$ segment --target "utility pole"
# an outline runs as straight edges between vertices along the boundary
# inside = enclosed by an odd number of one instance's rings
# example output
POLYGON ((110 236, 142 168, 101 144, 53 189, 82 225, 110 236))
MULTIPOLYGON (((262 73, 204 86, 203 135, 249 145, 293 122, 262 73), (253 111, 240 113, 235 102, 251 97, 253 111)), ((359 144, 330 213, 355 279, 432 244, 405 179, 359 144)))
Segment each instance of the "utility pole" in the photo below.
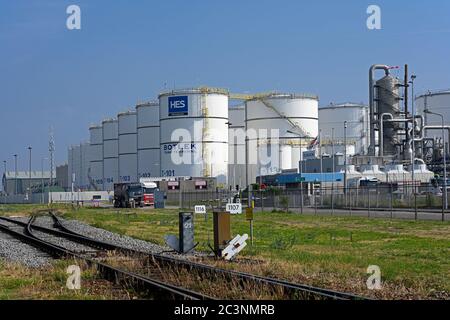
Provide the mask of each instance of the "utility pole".
MULTIPOLYGON (((5 186, 6 184, 6 175, 7 165, 7 161, 5 160, 3 161, 4 165, 4 169, 5 181, 5 186)), ((6 196, 6 190, 7 189, 3 190, 6 196)))
POLYGON ((31 178, 32 160, 32 156, 31 158, 32 152, 32 147, 30 146, 28 147, 29 153, 29 174, 28 191, 28 198, 31 203, 31 178))
POLYGON ((411 81, 408 82, 411 84, 411 91, 412 97, 411 101, 412 107, 411 113, 412 111, 412 128, 410 138, 412 142, 411 143, 411 150, 412 148, 411 157, 411 169, 413 188, 414 201, 415 211, 415 220, 419 219, 418 218, 417 203, 417 195, 415 177, 415 140, 414 142, 415 136, 415 107, 414 86, 414 82, 416 78, 416 75, 411 75, 411 81))
POLYGON ((15 189, 14 194, 17 195, 18 193, 18 185, 17 180, 18 176, 17 167, 17 156, 19 155, 15 154, 14 156, 15 160, 15 189))
MULTIPOLYGON (((51 194, 51 188, 53 184, 54 161, 55 144, 53 129, 54 128, 50 127, 50 134, 49 145, 50 165, 50 172, 49 191, 49 201, 50 205, 52 203, 51 194)), ((81 160, 80 163, 81 165, 81 160)))
POLYGON ((332 169, 333 167, 332 181, 331 200, 332 211, 332 215, 334 215, 334 189, 335 173, 336 169, 335 164, 335 157, 334 138, 334 128, 332 128, 332 142, 331 140, 332 146, 332 169))
POLYGON ((42 204, 44 204, 45 200, 45 196, 44 177, 44 160, 49 160, 47 159, 49 158, 43 157, 41 161, 41 195, 42 193, 41 200, 42 204))
POLYGON ((439 116, 441 119, 442 132, 443 150, 443 174, 442 207, 442 221, 446 220, 445 219, 445 211, 448 207, 447 190, 447 165, 446 161, 447 153, 446 146, 445 131, 445 127, 444 118, 443 114, 433 112, 425 108, 424 113, 427 114, 433 114, 439 116))
POLYGON ((344 196, 345 206, 347 206, 347 134, 347 125, 348 125, 347 121, 344 121, 344 196))
POLYGON ((319 129, 319 147, 320 165, 320 177, 321 181, 320 186, 320 192, 321 206, 323 206, 323 196, 322 192, 323 184, 323 163, 322 144, 322 129, 319 129))

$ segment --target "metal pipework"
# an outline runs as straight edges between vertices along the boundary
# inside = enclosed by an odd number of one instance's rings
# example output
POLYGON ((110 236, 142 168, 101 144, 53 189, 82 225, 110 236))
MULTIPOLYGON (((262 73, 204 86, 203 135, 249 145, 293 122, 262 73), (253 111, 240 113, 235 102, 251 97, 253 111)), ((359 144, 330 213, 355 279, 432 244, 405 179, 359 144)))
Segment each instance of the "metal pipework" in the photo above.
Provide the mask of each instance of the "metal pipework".
POLYGON ((375 64, 370 67, 369 72, 369 102, 370 124, 370 143, 368 151, 369 155, 375 156, 375 124, 377 120, 375 117, 374 88, 374 76, 376 70, 384 70, 387 77, 390 73, 390 67, 386 65, 379 64, 375 64))
POLYGON ((380 116, 379 125, 380 134, 379 149, 379 156, 382 157, 384 156, 384 152, 383 147, 384 147, 383 134, 383 128, 384 118, 389 116, 390 120, 387 120, 388 122, 407 123, 412 121, 412 119, 398 118, 393 118, 392 114, 388 113, 384 113, 380 116))
POLYGON ((448 131, 448 138, 447 142, 450 141, 450 126, 441 126, 431 125, 427 125, 422 128, 421 135, 419 138, 415 138, 414 141, 417 142, 421 142, 426 139, 425 136, 425 132, 429 130, 443 130, 443 129, 448 131))

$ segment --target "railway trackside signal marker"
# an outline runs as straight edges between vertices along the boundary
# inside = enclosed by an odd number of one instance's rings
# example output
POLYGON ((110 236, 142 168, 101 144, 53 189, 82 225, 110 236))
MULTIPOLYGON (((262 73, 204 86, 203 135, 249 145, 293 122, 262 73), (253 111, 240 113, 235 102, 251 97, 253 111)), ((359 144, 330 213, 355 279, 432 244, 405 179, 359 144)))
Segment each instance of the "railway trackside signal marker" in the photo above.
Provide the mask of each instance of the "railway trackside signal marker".
POLYGON ((226 211, 230 213, 231 214, 242 214, 242 204, 240 203, 227 203, 226 206, 226 211))
POLYGON ((206 214, 206 206, 204 205, 195 205, 194 208, 195 213, 198 214, 206 214))
POLYGON ((230 242, 227 247, 223 250, 222 251, 222 257, 226 260, 230 260, 241 251, 242 251, 247 244, 246 245, 246 241, 248 238, 248 234, 241 235, 243 236, 238 235, 230 241, 230 242))

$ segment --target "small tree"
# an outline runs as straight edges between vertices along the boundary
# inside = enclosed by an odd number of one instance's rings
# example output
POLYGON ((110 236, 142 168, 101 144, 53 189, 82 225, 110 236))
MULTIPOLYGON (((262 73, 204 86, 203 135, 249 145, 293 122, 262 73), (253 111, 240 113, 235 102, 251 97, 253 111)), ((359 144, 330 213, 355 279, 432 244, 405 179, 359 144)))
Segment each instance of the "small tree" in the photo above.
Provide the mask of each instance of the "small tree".
POLYGON ((287 213, 289 210, 289 200, 288 196, 280 196, 279 200, 280 202, 281 208, 287 213))

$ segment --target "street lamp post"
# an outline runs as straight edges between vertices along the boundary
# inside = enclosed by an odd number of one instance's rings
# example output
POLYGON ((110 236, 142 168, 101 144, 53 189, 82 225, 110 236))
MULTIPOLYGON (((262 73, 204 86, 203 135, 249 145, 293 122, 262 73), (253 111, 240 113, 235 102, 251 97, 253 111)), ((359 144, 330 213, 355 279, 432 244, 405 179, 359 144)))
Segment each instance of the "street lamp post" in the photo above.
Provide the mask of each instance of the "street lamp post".
POLYGON ((411 79, 409 82, 411 85, 412 90, 411 91, 412 97, 411 101, 412 107, 411 113, 412 111, 412 127, 411 134, 410 138, 412 142, 411 145, 412 152, 411 153, 411 171, 412 177, 411 175, 413 186, 414 203, 415 209, 415 219, 416 221, 418 217, 417 208, 417 193, 415 179, 415 167, 414 169, 415 161, 415 143, 414 138, 415 140, 415 107, 414 86, 414 82, 416 78, 416 75, 411 75, 411 79))
MULTIPOLYGON (((322 193, 323 183, 323 163, 322 144, 322 129, 319 129, 319 147, 320 165, 320 177, 321 181, 320 186, 320 192, 321 206, 323 206, 323 197, 322 193)), ((315 197, 314 199, 316 199, 315 197)))
POLYGON ((15 160, 15 189, 14 194, 17 195, 18 193, 18 185, 17 180, 18 176, 17 167, 17 156, 19 155, 15 154, 14 156, 15 160))
POLYGON ((44 187, 44 161, 49 159, 45 157, 43 157, 41 161, 41 195, 42 193, 41 200, 41 201, 43 205, 45 201, 44 192, 45 188, 44 187))
POLYGON ((29 153, 29 175, 28 190, 29 194, 28 192, 29 201, 31 202, 31 174, 32 160, 31 156, 32 152, 32 147, 30 146, 28 147, 29 153))
POLYGON ((347 128, 348 124, 347 121, 344 121, 344 196, 345 206, 347 206, 347 134, 347 128))
MULTIPOLYGON (((299 168, 300 176, 300 207, 301 213, 302 215, 304 211, 303 206, 304 208, 303 189, 303 164, 304 162, 302 150, 300 147, 300 164, 299 168)), ((308 138, 309 137, 305 137, 296 132, 289 130, 287 130, 287 132, 298 136, 300 140, 301 141, 306 138, 308 138)))
POLYGON ((3 161, 4 165, 4 169, 5 183, 3 186, 3 191, 5 198, 5 203, 6 205, 6 200, 7 190, 6 186, 7 186, 6 174, 7 170, 7 161, 5 160, 3 161))
MULTIPOLYGON (((5 178, 6 180, 6 175, 7 165, 7 161, 5 160, 3 161, 4 165, 4 170, 5 178)), ((3 190, 5 194, 6 196, 6 190, 3 190)))
POLYGON ((332 178, 333 176, 332 182, 331 199, 332 215, 334 215, 334 190, 335 172, 336 171, 335 164, 335 157, 334 138, 334 128, 332 128, 332 142, 331 140, 332 146, 332 167, 333 171, 332 178))
POLYGON ((429 109, 425 109, 424 112, 428 114, 432 114, 440 117, 441 119, 442 130, 443 152, 443 191, 442 189, 443 195, 442 216, 442 221, 446 220, 445 219, 445 211, 448 207, 447 192, 447 171, 446 156, 447 154, 446 149, 445 130, 444 121, 444 117, 442 114, 430 111, 429 109))

